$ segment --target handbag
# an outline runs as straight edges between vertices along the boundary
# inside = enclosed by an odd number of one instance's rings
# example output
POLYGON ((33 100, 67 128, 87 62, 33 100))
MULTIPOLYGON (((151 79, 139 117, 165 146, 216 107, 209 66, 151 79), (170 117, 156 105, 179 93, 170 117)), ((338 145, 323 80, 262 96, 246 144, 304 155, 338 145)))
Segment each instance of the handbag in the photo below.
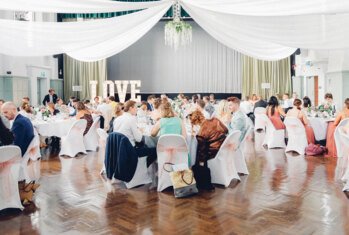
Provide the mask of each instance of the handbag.
POLYGON ((187 169, 180 171, 169 171, 169 170, 165 168, 165 165, 175 165, 171 163, 165 163, 164 165, 164 170, 168 172, 169 172, 170 176, 173 186, 174 192, 174 196, 177 198, 181 198, 190 196, 198 193, 198 190, 196 186, 196 183, 193 172, 189 169, 187 169))
POLYGON ((306 155, 311 156, 320 155, 326 152, 327 152, 327 151, 326 147, 320 145, 316 145, 312 143, 308 145, 305 150, 306 154, 306 155))

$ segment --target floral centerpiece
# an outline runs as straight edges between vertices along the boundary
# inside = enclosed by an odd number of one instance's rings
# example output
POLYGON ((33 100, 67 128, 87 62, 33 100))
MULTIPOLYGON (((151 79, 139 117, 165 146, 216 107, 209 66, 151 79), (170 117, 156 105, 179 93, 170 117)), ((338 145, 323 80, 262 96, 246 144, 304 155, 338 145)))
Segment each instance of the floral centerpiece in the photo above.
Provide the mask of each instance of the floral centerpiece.
POLYGON ((40 111, 42 115, 43 118, 46 119, 44 118, 49 118, 51 114, 48 108, 46 107, 44 107, 40 109, 40 111))
POLYGON ((178 116, 179 118, 183 118, 184 117, 183 110, 181 106, 182 106, 182 101, 176 98, 173 101, 172 99, 171 106, 173 110, 178 116))
POLYGON ((332 115, 332 114, 334 110, 333 106, 329 103, 323 103, 325 104, 321 104, 318 108, 318 111, 322 113, 325 112, 329 114, 327 115, 332 115))

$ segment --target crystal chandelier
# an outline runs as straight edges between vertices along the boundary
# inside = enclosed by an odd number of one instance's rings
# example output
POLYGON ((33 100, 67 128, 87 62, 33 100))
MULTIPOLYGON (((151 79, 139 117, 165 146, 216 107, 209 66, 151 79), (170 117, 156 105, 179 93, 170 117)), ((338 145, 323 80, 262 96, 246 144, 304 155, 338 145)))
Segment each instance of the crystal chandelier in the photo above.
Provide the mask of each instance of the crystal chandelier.
POLYGON ((180 19, 180 6, 178 2, 177 0, 176 2, 173 6, 173 11, 174 19, 165 24, 165 45, 168 45, 174 48, 175 52, 178 49, 180 45, 184 46, 192 42, 192 26, 188 23, 187 23, 180 19))

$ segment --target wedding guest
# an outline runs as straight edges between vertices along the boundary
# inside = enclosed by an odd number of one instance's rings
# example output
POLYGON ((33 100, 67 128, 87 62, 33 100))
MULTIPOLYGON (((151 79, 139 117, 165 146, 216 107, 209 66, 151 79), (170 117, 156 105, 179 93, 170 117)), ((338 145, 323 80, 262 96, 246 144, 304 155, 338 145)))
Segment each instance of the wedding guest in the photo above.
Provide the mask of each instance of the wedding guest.
POLYGON ((55 94, 55 90, 51 88, 50 88, 48 92, 50 93, 48 94, 44 97, 42 104, 43 102, 43 105, 45 105, 49 102, 51 102, 55 104, 56 104, 58 96, 57 98, 57 95, 55 94))
MULTIPOLYGON (((293 103, 292 102, 290 98, 289 99, 289 95, 290 94, 286 93, 283 95, 283 99, 282 108, 283 108, 285 113, 287 113, 287 111, 291 108, 292 108, 293 103)), ((274 97, 276 98, 275 95, 274 97)))
POLYGON ((205 102, 202 100, 200 99, 196 101, 196 108, 193 110, 198 110, 202 112, 205 118, 209 118, 209 114, 205 111, 205 102))
POLYGON ((308 144, 315 144, 315 137, 313 129, 310 125, 308 120, 306 116, 302 111, 302 101, 299 99, 295 99, 293 104, 293 108, 288 111, 286 116, 289 117, 294 117, 300 119, 305 128, 308 144))
POLYGON ((122 103, 117 103, 117 105, 115 107, 115 111, 113 116, 111 120, 110 119, 109 127, 109 131, 108 129, 107 133, 110 133, 114 131, 115 120, 119 117, 124 113, 123 108, 124 110, 124 104, 122 103))
POLYGON ((26 103, 30 105, 30 98, 28 97, 23 97, 22 99, 22 103, 26 103))
POLYGON ((111 106, 113 112, 115 112, 115 107, 117 104, 116 100, 115 102, 115 97, 113 96, 109 96, 107 99, 107 104, 111 106))
POLYGON ((148 114, 147 109, 147 102, 143 101, 142 101, 140 106, 137 111, 137 118, 140 119, 144 119, 146 120, 148 114))
POLYGON ((88 110, 92 109, 92 105, 90 101, 91 100, 84 100, 83 102, 86 107, 88 110))
POLYGON ((253 109, 254 107, 252 101, 251 101, 249 96, 246 96, 244 100, 240 103, 240 107, 241 111, 245 113, 246 115, 250 115, 248 114, 253 113, 253 109))
POLYGON ((20 109, 19 114, 24 115, 22 116, 26 117, 30 119, 33 119, 34 115, 33 117, 33 110, 29 103, 25 102, 22 102, 20 109))
POLYGON ((215 105, 216 103, 215 97, 214 94, 210 94, 209 96, 209 100, 212 105, 215 105))
POLYGON ((151 119, 155 122, 157 122, 161 117, 160 109, 159 109, 161 104, 161 100, 159 98, 155 98, 157 99, 154 99, 153 104, 152 106, 153 110, 150 115, 151 119))
POLYGON ((344 103, 344 107, 342 111, 338 114, 334 122, 329 122, 327 130, 326 147, 328 150, 328 154, 327 156, 337 157, 337 152, 335 143, 334 134, 336 128, 343 119, 349 118, 349 98, 346 98, 344 103))
POLYGON ((261 97, 259 97, 255 94, 252 94, 251 99, 250 99, 252 104, 255 105, 255 103, 261 99, 261 97))
POLYGON ((191 99, 192 103, 192 104, 196 104, 197 100, 199 99, 198 96, 199 95, 192 95, 192 101, 191 99))
POLYGON ((9 145, 13 143, 14 139, 13 133, 10 131, 8 127, 6 127, 2 120, 2 118, 0 118, 0 146, 9 145))
POLYGON ((19 146, 21 150, 22 156, 24 155, 30 143, 34 137, 34 129, 32 124, 30 120, 20 114, 18 114, 17 108, 14 103, 10 102, 7 102, 3 104, 2 109, 3 114, 8 120, 13 121, 13 125, 12 126, 11 131, 14 135, 14 145, 15 145, 19 146))
POLYGON ((268 104, 264 99, 263 100, 261 96, 257 96, 257 99, 255 103, 254 102, 254 106, 253 113, 254 111, 257 107, 261 107, 265 108, 269 105, 268 104))
POLYGON ((71 96, 69 99, 69 101, 67 105, 69 107, 74 107, 73 103, 76 98, 77 97, 71 96))
POLYGON ((184 98, 185 97, 183 93, 179 93, 177 96, 178 100, 182 101, 184 98))
POLYGON ((155 110, 154 105, 154 103, 156 99, 155 95, 151 95, 147 97, 147 107, 149 111, 153 111, 155 110))
POLYGON ((281 119, 281 116, 285 117, 286 115, 283 109, 281 108, 277 99, 275 96, 271 96, 269 100, 268 105, 266 112, 267 115, 277 130, 284 129, 285 129, 285 126, 281 119))
POLYGON ((190 125, 191 123, 190 128, 192 129, 188 130, 187 129, 188 133, 191 133, 191 136, 197 136, 197 135, 199 132, 202 124, 205 120, 205 118, 201 112, 197 110, 193 112, 189 115, 190 125))
POLYGON ((79 101, 76 105, 77 114, 76 115, 76 119, 80 120, 81 119, 85 119, 87 121, 87 125, 84 131, 83 135, 86 135, 89 130, 91 127, 93 123, 93 119, 91 113, 87 109, 83 102, 79 101))
POLYGON ((161 116, 160 120, 156 123, 152 129, 151 134, 151 136, 155 137, 159 134, 161 135, 159 136, 166 134, 177 134, 186 137, 186 130, 183 122, 180 118, 176 117, 174 111, 173 112, 170 102, 163 104, 160 105, 160 112, 161 116))
POLYGON ((97 109, 100 104, 100 101, 99 96, 95 96, 97 97, 94 97, 94 101, 93 108, 96 109, 97 109))
POLYGON ((228 132, 227 127, 218 119, 213 116, 214 109, 209 111, 210 117, 209 119, 205 119, 202 114, 202 113, 198 111, 194 111, 192 114, 191 121, 192 125, 197 125, 200 127, 199 131, 197 135, 198 144, 197 157, 199 162, 204 162, 215 157, 220 147, 224 141, 228 132))
POLYGON ((231 111, 229 109, 228 101, 226 100, 221 100, 218 105, 217 112, 216 110, 215 117, 217 118, 228 127, 230 123, 232 115, 231 116, 231 111))
POLYGON ((331 109, 333 112, 334 114, 336 111, 336 107, 337 109, 336 105, 333 100, 333 95, 330 93, 326 93, 324 97, 325 101, 324 99, 323 105, 322 103, 319 108, 327 109, 331 109))
POLYGON ((303 99, 303 108, 310 108, 312 105, 310 98, 307 96, 306 95, 303 99))
MULTIPOLYGON (((104 120, 103 127, 101 126, 102 129, 109 130, 113 128, 112 125, 113 125, 111 121, 113 117, 114 114, 113 113, 112 107, 106 103, 106 99, 103 99, 101 103, 97 108, 96 110, 92 111, 94 113, 103 117, 104 120)), ((116 111, 116 106, 114 111, 115 113, 116 111)))
POLYGON ((229 132, 231 132, 237 130, 241 131, 240 141, 242 141, 242 140, 246 134, 247 130, 247 124, 246 126, 247 121, 247 117, 240 109, 240 99, 239 99, 236 97, 230 97, 226 100, 228 100, 228 105, 229 109, 233 114, 230 125, 229 126, 229 132))
POLYGON ((209 106, 213 108, 214 110, 214 106, 211 104, 209 96, 203 96, 203 99, 201 100, 203 100, 205 104, 205 108, 209 106))
POLYGON ((59 113, 61 112, 59 110, 55 108, 55 104, 51 102, 50 102, 46 104, 48 105, 47 106, 51 116, 55 116, 59 113))
POLYGON ((114 124, 114 131, 122 134, 127 137, 134 148, 136 152, 138 157, 148 156, 147 163, 149 167, 150 163, 156 159, 156 148, 151 148, 145 145, 136 145, 136 143, 142 142, 143 137, 141 131, 137 127, 137 120, 136 116, 137 112, 136 101, 128 100, 124 105, 124 113, 119 117, 115 119, 114 124))

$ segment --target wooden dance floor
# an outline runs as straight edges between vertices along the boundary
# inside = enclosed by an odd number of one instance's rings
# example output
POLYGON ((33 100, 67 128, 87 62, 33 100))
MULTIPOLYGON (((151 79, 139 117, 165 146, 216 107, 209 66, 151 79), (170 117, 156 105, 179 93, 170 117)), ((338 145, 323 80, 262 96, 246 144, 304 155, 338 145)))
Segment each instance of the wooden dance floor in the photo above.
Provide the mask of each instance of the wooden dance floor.
POLYGON ((149 189, 149 185, 127 190, 122 182, 111 185, 99 173, 102 167, 104 150, 75 158, 61 158, 56 155, 44 155, 41 164, 41 186, 36 193, 35 204, 28 207, 22 212, 10 211, 0 216, 0 234, 157 234, 298 234, 349 234, 349 200, 342 191, 342 185, 336 176, 337 159, 318 157, 305 157, 285 154, 283 149, 267 150, 261 147, 262 134, 257 134, 254 142, 248 142, 245 149, 250 175, 241 177, 241 182, 234 182, 227 188, 216 186, 215 192, 202 192, 194 197, 183 199, 175 199, 171 190, 161 193, 149 189))

